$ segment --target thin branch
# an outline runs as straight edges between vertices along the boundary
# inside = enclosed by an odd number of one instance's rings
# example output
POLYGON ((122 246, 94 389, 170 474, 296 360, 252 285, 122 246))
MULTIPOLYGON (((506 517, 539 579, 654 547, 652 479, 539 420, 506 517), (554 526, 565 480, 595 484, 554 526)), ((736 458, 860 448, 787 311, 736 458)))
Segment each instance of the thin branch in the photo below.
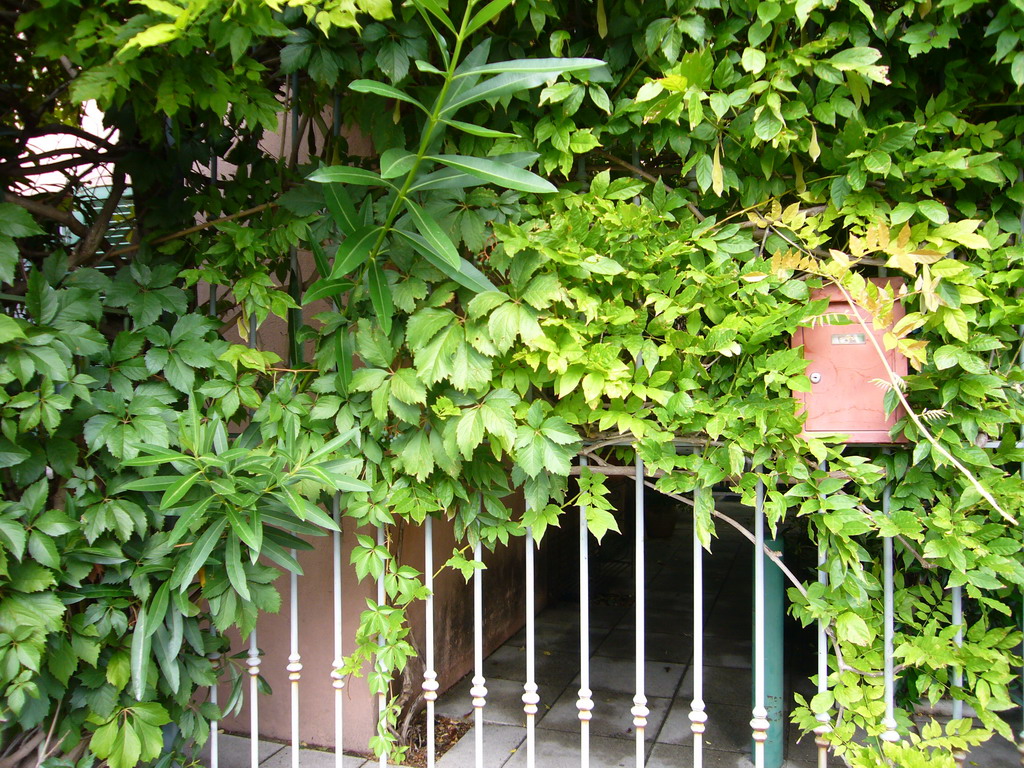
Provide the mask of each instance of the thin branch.
MULTIPOLYGON (((157 245, 190 235, 218 224, 243 218, 277 206, 278 201, 271 201, 248 209, 216 219, 210 220, 182 230, 150 240, 144 244, 153 245, 157 245)), ((123 246, 105 254, 104 259, 111 258, 138 250, 143 243, 123 246)))
POLYGON ((4 202, 12 203, 25 209, 34 215, 51 220, 67 227, 70 231, 79 236, 85 236, 89 228, 71 213, 34 199, 22 197, 5 191, 2 198, 4 202))
POLYGON ((59 124, 46 124, 48 125, 39 126, 26 132, 28 136, 33 138, 48 135, 63 134, 72 135, 97 145, 110 149, 116 149, 115 145, 103 137, 98 136, 87 131, 78 126, 59 124))
POLYGON ((110 221, 120 203, 126 187, 126 175, 123 169, 115 168, 114 176, 108 196, 96 219, 87 233, 79 243, 74 255, 69 262, 69 268, 73 269, 90 262, 101 244, 108 229, 110 221))
MULTIPOLYGON (((625 170, 653 183, 659 181, 658 177, 637 166, 622 159, 604 150, 594 150, 597 154, 618 165, 625 170)), ((687 207, 694 216, 700 221, 704 221, 706 217, 692 202, 686 201, 687 207)), ((672 188, 666 185, 667 191, 672 191, 672 188)))

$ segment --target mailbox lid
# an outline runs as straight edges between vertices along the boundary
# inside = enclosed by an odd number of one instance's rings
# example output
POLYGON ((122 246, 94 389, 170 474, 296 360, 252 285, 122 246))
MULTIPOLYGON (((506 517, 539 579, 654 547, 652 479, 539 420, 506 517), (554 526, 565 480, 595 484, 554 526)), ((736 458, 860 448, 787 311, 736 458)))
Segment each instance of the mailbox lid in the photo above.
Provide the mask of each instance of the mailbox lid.
MULTIPOLYGON (((853 323, 840 325, 824 324, 798 329, 792 343, 804 346, 804 356, 809 362, 807 374, 811 379, 811 392, 795 393, 807 416, 803 434, 811 436, 827 433, 841 433, 849 436, 847 443, 888 443, 893 441, 889 434, 890 429, 903 414, 901 408, 886 418, 883 400, 887 390, 872 382, 876 379, 889 380, 888 373, 868 335, 873 336, 884 352, 883 334, 891 328, 874 328, 867 310, 850 305, 838 288, 833 286, 815 294, 815 298, 829 298, 828 314, 846 315, 853 323), (857 321, 858 315, 864 319, 864 325, 857 321)), ((884 351, 887 363, 901 377, 908 373, 907 359, 894 350, 884 351)), ((881 285, 890 284, 897 290, 903 284, 901 279, 878 278, 873 281, 881 285)), ((893 324, 906 313, 898 302, 893 311, 893 324)))

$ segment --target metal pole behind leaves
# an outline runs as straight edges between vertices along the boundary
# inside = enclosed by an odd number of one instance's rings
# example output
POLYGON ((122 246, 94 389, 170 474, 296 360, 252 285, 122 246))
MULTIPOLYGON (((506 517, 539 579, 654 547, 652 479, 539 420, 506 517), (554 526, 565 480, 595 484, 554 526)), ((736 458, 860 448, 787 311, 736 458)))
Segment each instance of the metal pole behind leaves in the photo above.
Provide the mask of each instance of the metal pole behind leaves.
POLYGON ((645 765, 645 735, 649 710, 645 693, 645 549, 644 544, 645 526, 644 493, 644 464, 637 451, 635 462, 635 664, 636 690, 631 711, 636 732, 636 766, 640 768, 645 765))
MULTIPOLYGON (((895 692, 894 665, 893 659, 894 647, 894 609, 893 538, 887 535, 883 540, 884 572, 883 576, 884 604, 884 678, 885 716, 883 722, 885 730, 881 736, 882 740, 892 743, 899 741, 894 714, 895 708, 894 702, 895 692)), ((888 518, 890 511, 891 485, 887 483, 883 491, 883 515, 888 518)))
POLYGON ((759 479, 757 483, 754 524, 755 532, 754 557, 754 704, 750 723, 754 745, 754 763, 756 768, 765 768, 765 743, 770 724, 767 717, 765 690, 765 599, 764 576, 764 501, 765 489, 763 481, 759 479))
POLYGON ((535 677, 535 626, 534 622, 535 608, 535 563, 534 558, 535 548, 532 527, 527 526, 525 540, 526 598, 526 677, 522 699, 526 721, 527 768, 535 768, 536 740, 535 727, 539 701, 538 688, 535 677))
MULTIPOLYGON (((589 750, 590 742, 590 732, 589 727, 594 706, 590 685, 589 614, 589 544, 586 507, 580 503, 579 510, 578 538, 579 554, 580 622, 579 631, 580 665, 580 686, 576 705, 580 722, 581 768, 589 768, 590 760, 589 750)), ((586 467, 586 457, 580 457, 580 467, 586 467)))
MULTIPOLYGON (((692 666, 693 674, 693 696, 689 718, 693 735, 693 768, 703 768, 703 736, 708 718, 703 697, 704 667, 704 633, 703 578, 703 548, 701 544, 698 521, 695 513, 693 523, 692 539, 693 575, 693 626, 694 646, 692 666)), ((709 488, 697 487, 694 492, 694 508, 700 505, 699 497, 712 492, 709 488)))
MULTIPOLYGON (((483 742, 484 710, 487 692, 483 670, 483 617, 482 594, 482 568, 476 568, 473 575, 474 631, 474 665, 475 673, 472 680, 473 686, 470 691, 475 714, 474 722, 475 738, 475 768, 483 768, 484 761, 483 742)), ((481 545, 478 541, 474 548, 474 559, 479 563, 482 559, 481 545)))

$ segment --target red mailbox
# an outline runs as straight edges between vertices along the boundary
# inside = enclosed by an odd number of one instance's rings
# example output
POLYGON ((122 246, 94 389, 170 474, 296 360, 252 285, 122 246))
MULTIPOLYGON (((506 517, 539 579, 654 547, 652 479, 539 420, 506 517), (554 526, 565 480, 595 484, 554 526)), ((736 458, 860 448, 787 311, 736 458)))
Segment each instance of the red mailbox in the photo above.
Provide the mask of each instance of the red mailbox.
MULTIPOLYGON (((892 443, 889 430, 904 413, 901 407, 887 418, 883 403, 886 390, 874 383, 875 379, 890 381, 877 349, 882 349, 889 365, 898 376, 905 376, 908 371, 907 359, 895 350, 885 350, 882 339, 887 329, 874 329, 869 311, 851 305, 836 286, 830 286, 814 293, 813 299, 829 299, 828 314, 850 317, 851 324, 837 325, 817 324, 813 327, 797 329, 792 341, 793 346, 803 346, 805 359, 809 361, 807 374, 811 381, 811 391, 794 393, 807 416, 803 434, 808 437, 839 433, 845 435, 847 443, 892 443), (868 337, 869 332, 877 341, 877 348, 868 337), (858 313, 865 323, 858 322, 858 313)), ((871 280, 880 286, 891 285, 897 292, 904 282, 898 278, 878 278, 871 280)), ((893 313, 893 324, 906 313, 897 301, 893 313)))

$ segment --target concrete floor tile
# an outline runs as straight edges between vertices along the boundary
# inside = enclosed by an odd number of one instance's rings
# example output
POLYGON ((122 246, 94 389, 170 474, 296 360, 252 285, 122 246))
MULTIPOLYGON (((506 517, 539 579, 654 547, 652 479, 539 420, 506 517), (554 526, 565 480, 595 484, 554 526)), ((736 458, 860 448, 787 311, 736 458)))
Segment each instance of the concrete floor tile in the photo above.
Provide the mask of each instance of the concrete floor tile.
MULTIPOLYGON (((335 768, 336 762, 336 757, 334 752, 306 749, 301 749, 299 754, 300 768, 335 768)), ((261 768, 291 768, 291 747, 284 747, 277 752, 269 759, 261 763, 261 768)), ((344 755, 342 764, 343 768, 362 768, 369 765, 380 765, 361 757, 344 755)))
MULTIPOLYGON (((636 665, 633 659, 615 658, 596 656, 591 659, 590 672, 590 680, 591 688, 633 694, 635 690, 635 679, 636 665)), ((673 697, 686 669, 685 665, 651 661, 645 663, 645 695, 656 697, 673 697)), ((568 686, 570 691, 578 690, 581 676, 577 675, 568 686)))
MULTIPOLYGON (((692 655, 692 641, 687 633, 680 632, 676 634, 645 633, 645 660, 674 663, 688 663, 692 655)), ((613 629, 598 647, 594 655, 629 659, 634 658, 635 648, 635 632, 631 629, 613 629)))
MULTIPOLYGON (((545 650, 538 650, 535 655, 535 679, 545 690, 560 693, 570 681, 579 668, 579 655, 545 650)), ((522 647, 506 644, 490 655, 484 662, 484 673, 487 679, 502 679, 524 684, 526 677, 526 650, 522 647)))
MULTIPOLYGON (((635 728, 630 710, 633 706, 633 694, 595 689, 592 694, 594 705, 590 727, 591 735, 626 739, 635 739, 635 728)), ((578 691, 570 689, 565 692, 546 713, 537 725, 545 729, 579 733, 580 725, 577 706, 578 691)), ((648 719, 648 733, 656 733, 667 713, 672 702, 669 698, 648 697, 647 707, 651 710, 648 719)))
POLYGON ((997 735, 988 741, 972 749, 968 756, 967 765, 982 768, 993 768, 997 766, 1012 766, 1022 758, 1015 744, 997 735))
MULTIPOLYGON (((557 653, 574 653, 578 651, 579 645, 579 630, 577 620, 560 624, 544 624, 538 623, 535 628, 535 645, 536 649, 557 653)), ((606 638, 610 628, 591 625, 589 634, 590 648, 595 648, 606 638)), ((526 643, 526 632, 524 628, 511 637, 506 643, 524 648, 526 643)))
POLYGON ((714 634, 708 633, 705 637, 704 660, 706 665, 717 667, 729 667, 739 669, 750 669, 752 664, 752 643, 747 637, 725 634, 714 634))
MULTIPOLYGON (((570 626, 577 627, 580 615, 580 608, 577 602, 576 604, 562 604, 548 608, 537 615, 536 620, 538 625, 542 624, 553 625, 561 627, 570 626)), ((592 602, 589 609, 591 627, 600 628, 610 628, 616 626, 624 616, 632 610, 628 605, 600 605, 592 602)))
MULTIPOLYGON (((536 765, 545 768, 578 768, 580 764, 580 736, 576 733, 564 732, 537 728, 536 765)), ((592 736, 589 744, 590 764, 600 768, 633 768, 635 764, 635 746, 632 740, 592 736)), ((526 764, 526 749, 523 745, 506 764, 506 768, 524 768, 526 764)))
MULTIPOLYGON (((662 744, 656 744, 651 752, 645 768, 690 768, 693 764, 692 746, 678 746, 662 744)), ((721 752, 716 750, 706 749, 702 752, 704 768, 753 768, 753 764, 748 755, 732 752, 721 752)), ((816 768, 811 764, 798 763, 786 760, 783 764, 783 768, 816 768)))
MULTIPOLYGON (((749 750, 751 732, 750 723, 752 716, 751 707, 725 704, 708 705, 705 710, 708 716, 703 741, 704 747, 720 751, 744 752, 749 750)), ((660 743, 692 747, 693 739, 689 717, 690 703, 677 698, 656 740, 660 743)))
MULTIPOLYGON (((239 736, 221 732, 218 736, 218 768, 249 768, 251 763, 250 757, 251 741, 248 736, 239 736)), ((284 748, 282 744, 266 741, 259 741, 258 757, 261 764, 284 748)), ((199 758, 203 765, 211 766, 211 741, 209 740, 200 753, 199 758)))
MULTIPOLYGON (((525 718, 521 697, 523 693, 523 683, 500 679, 486 679, 484 686, 487 690, 486 704, 483 709, 485 722, 509 725, 523 725, 525 718)), ((456 719, 469 719, 475 715, 469 688, 473 687, 472 675, 468 675, 438 699, 434 709, 437 714, 456 719)))
MULTIPOLYGON (((483 768, 502 768, 519 749, 526 735, 526 727, 492 724, 486 724, 483 733, 483 768)), ((476 765, 475 758, 476 731, 470 728, 456 744, 437 761, 438 768, 468 768, 476 765)))
MULTIPOLYGON (((753 678, 749 665, 745 668, 721 667, 705 665, 704 670, 703 700, 706 704, 717 703, 735 704, 742 700, 751 697, 753 678)), ((693 667, 689 666, 679 688, 678 699, 688 702, 693 699, 693 667)))

